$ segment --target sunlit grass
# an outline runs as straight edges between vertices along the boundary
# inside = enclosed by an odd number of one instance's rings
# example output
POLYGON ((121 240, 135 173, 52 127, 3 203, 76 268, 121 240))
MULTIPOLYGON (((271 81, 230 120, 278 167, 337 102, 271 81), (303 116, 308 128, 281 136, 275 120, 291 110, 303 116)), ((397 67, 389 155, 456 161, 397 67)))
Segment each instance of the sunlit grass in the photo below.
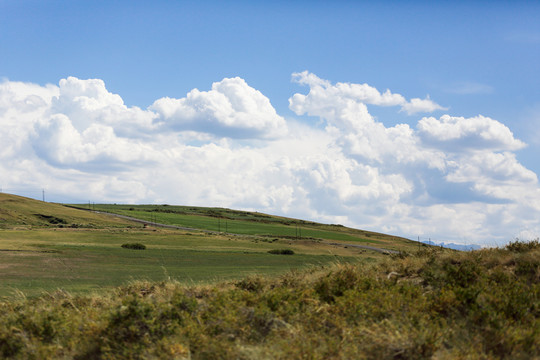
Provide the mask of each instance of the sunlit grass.
MULTIPOLYGON (((413 249, 419 244, 409 240, 384 234, 348 228, 340 225, 330 225, 251 212, 247 212, 221 208, 214 208, 162 205, 127 205, 105 204, 93 204, 90 208, 94 210, 104 211, 129 216, 148 221, 172 225, 215 231, 251 235, 276 236, 292 238, 309 238, 340 241, 346 241, 375 246, 385 246, 390 249, 413 249)), ((80 208, 87 208, 86 204, 76 205, 80 208)))

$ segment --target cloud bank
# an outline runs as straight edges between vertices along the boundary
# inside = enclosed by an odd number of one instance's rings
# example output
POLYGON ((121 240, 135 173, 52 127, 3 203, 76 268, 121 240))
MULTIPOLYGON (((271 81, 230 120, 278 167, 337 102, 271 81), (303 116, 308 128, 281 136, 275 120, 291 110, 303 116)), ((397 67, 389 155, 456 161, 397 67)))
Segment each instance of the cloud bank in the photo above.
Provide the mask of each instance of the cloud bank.
POLYGON ((168 203, 239 208, 342 224, 414 238, 420 236, 447 241, 492 245, 504 243, 518 234, 534 237, 540 232, 540 191, 537 175, 518 162, 515 152, 527 146, 499 121, 480 115, 469 118, 443 113, 448 110, 428 97, 408 99, 403 95, 386 90, 382 92, 368 84, 332 83, 306 71, 291 75, 294 82, 306 88, 307 92, 293 94, 289 99, 289 109, 300 118, 278 114, 267 97, 238 77, 214 82, 208 91, 193 90, 180 99, 166 97, 157 100, 146 109, 126 106, 120 95, 109 92, 102 80, 69 78, 60 80, 58 85, 40 85, 5 80, 0 85, 0 172, 3 189, 46 189, 81 201, 139 203, 168 203), (368 109, 380 106, 389 107, 417 118, 416 125, 402 124, 387 126, 373 117, 368 109))

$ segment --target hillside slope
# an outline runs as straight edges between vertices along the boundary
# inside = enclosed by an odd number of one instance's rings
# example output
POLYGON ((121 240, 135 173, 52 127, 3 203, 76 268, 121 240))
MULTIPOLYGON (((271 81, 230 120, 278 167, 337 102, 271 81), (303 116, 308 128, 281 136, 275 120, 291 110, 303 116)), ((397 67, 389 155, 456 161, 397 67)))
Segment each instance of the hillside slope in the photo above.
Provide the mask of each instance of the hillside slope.
POLYGON ((131 205, 93 204, 91 208, 97 211, 89 211, 87 204, 65 206, 61 204, 50 203, 0 192, 0 227, 5 229, 38 227, 39 228, 91 228, 141 226, 140 224, 123 218, 109 216, 105 213, 120 214, 153 223, 190 227, 196 229, 235 234, 274 237, 293 240, 303 239, 337 241, 341 243, 359 244, 398 251, 412 250, 418 247, 419 243, 403 238, 386 234, 350 228, 340 225, 320 223, 253 212, 241 211, 223 208, 214 208, 170 205, 131 205))
MULTIPOLYGON (((276 237, 292 240, 322 240, 347 244, 354 246, 362 246, 393 251, 410 251, 418 249, 418 242, 396 236, 364 230, 355 229, 336 224, 324 224, 315 222, 260 213, 221 208, 168 205, 139 205, 93 204, 92 209, 136 218, 146 221, 151 224, 156 223, 182 227, 187 227, 215 232, 257 236, 276 237)), ((84 209, 89 206, 85 204, 75 206, 84 209)))
POLYGON ((92 227, 115 226, 126 226, 133 223, 120 219, 67 207, 59 204, 44 202, 15 195, 4 193, 0 193, 0 228, 27 227, 49 227, 53 226, 70 227, 92 227))

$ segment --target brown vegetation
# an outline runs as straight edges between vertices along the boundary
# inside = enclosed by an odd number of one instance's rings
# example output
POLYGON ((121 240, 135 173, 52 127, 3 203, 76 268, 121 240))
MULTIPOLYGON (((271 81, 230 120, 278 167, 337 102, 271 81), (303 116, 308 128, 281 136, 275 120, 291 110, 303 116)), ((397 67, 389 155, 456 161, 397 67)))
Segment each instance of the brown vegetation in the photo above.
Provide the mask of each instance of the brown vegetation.
POLYGON ((331 267, 291 273, 275 278, 252 276, 236 282, 210 286, 185 287, 173 282, 150 283, 138 282, 105 296, 74 296, 61 291, 42 297, 0 303, 0 356, 18 358, 49 358, 104 359, 108 358, 221 359, 457 359, 527 359, 540 357, 540 246, 538 242, 526 244, 510 244, 506 249, 488 249, 467 253, 444 253, 431 249, 424 249, 414 254, 396 254, 377 264, 337 264, 331 267))

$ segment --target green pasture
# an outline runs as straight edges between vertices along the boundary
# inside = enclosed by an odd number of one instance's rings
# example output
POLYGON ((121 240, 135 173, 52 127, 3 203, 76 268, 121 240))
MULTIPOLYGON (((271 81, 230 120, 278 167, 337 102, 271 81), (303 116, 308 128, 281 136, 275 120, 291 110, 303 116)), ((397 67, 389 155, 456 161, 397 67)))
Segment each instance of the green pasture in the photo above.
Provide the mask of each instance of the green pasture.
POLYGON ((339 262, 354 262, 359 260, 357 253, 341 248, 322 245, 315 242, 303 242, 295 243, 284 240, 273 241, 249 237, 223 236, 204 233, 192 233, 180 231, 144 229, 59 229, 7 230, 0 231, 0 298, 12 297, 19 291, 29 296, 61 289, 75 293, 101 291, 137 280, 161 281, 171 279, 187 284, 213 283, 225 280, 240 279, 250 274, 274 275, 297 269, 339 262), (132 250, 120 248, 123 243, 140 242, 147 246, 147 250, 132 250), (294 249, 295 255, 278 255, 268 254, 270 249, 294 249))
POLYGON ((256 213, 220 208, 191 207, 185 206, 155 205, 81 204, 77 207, 129 216, 148 221, 165 224, 220 232, 250 235, 283 237, 293 239, 301 239, 306 238, 355 243, 395 250, 411 250, 417 247, 417 243, 409 240, 384 234, 348 228, 340 225, 329 225, 256 213))
POLYGON ((407 251, 417 245, 412 242, 387 235, 352 229, 339 225, 327 225, 258 213, 219 208, 160 205, 70 205, 52 204, 12 195, 0 193, 0 297, 11 297, 19 291, 30 296, 61 289, 76 293, 100 291, 136 280, 158 281, 172 279, 187 284, 213 283, 225 280, 244 278, 248 274, 274 275, 297 269, 339 262, 371 261, 385 256, 377 252, 346 246, 353 243, 407 251), (140 223, 88 210, 92 210, 119 214, 153 222, 181 226, 194 230, 175 230, 152 226, 144 226, 140 223), (146 245, 146 251, 121 248, 125 243, 140 243, 146 245), (294 250, 294 255, 269 254, 269 250, 294 250))

